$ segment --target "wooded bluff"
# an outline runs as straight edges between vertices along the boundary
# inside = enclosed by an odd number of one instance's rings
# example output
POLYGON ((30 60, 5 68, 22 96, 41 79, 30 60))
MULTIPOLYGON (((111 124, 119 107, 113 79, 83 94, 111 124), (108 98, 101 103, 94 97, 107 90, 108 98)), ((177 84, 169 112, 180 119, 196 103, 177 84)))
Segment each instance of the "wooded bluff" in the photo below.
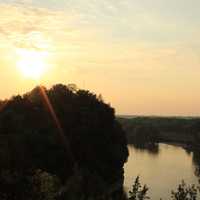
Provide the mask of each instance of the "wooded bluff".
POLYGON ((23 95, 14 96, 11 99, 0 102, 0 136, 1 140, 0 153, 0 197, 7 199, 46 199, 38 191, 38 185, 42 185, 40 177, 50 177, 53 181, 55 176, 58 181, 61 189, 56 194, 61 200, 61 196, 70 197, 70 192, 79 196, 79 200, 81 195, 90 196, 102 196, 109 191, 113 195, 122 193, 123 181, 123 166, 127 159, 128 155, 127 143, 125 134, 115 117, 115 110, 107 104, 99 97, 89 91, 77 89, 75 85, 64 85, 58 84, 49 89, 41 86, 37 87, 30 92, 23 95), (33 184, 36 179, 37 184, 33 184), (59 126, 61 130, 58 130, 59 126))

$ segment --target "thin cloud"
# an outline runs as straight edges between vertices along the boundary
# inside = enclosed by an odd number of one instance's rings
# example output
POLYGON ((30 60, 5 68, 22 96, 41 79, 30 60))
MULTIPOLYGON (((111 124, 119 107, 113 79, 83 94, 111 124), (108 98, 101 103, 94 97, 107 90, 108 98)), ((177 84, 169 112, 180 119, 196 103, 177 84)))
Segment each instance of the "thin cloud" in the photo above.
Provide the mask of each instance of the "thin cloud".
POLYGON ((67 37, 65 38, 69 37, 72 31, 76 31, 71 25, 72 17, 67 15, 60 11, 55 11, 48 9, 29 6, 22 4, 18 5, 14 4, 0 4, 0 34, 1 40, 5 40, 13 45, 18 48, 31 48, 38 49, 45 45, 38 44, 43 40, 36 40, 44 36, 44 40, 51 40, 53 41, 57 39, 56 36, 67 37))

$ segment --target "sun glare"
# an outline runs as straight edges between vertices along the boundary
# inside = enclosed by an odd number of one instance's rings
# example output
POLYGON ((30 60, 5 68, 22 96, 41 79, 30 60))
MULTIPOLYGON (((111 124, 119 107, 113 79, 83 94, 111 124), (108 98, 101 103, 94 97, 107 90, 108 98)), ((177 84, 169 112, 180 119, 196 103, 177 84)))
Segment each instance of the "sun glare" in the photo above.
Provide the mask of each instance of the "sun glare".
POLYGON ((17 67, 20 71, 24 77, 32 79, 38 79, 44 74, 47 69, 46 56, 47 53, 46 52, 42 52, 29 50, 21 50, 19 51, 18 52, 19 56, 19 60, 17 62, 17 67))

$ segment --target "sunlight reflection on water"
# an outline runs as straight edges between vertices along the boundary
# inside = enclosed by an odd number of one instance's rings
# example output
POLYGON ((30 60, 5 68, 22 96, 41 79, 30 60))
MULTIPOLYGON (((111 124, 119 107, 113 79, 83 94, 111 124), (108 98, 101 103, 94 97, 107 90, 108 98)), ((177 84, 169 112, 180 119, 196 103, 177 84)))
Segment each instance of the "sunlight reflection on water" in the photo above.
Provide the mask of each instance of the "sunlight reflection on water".
POLYGON ((149 194, 152 199, 159 199, 161 198, 166 199, 170 197, 171 191, 172 189, 176 189, 179 183, 183 180, 187 183, 198 183, 198 179, 195 175, 195 170, 196 166, 193 161, 194 153, 189 153, 181 147, 170 145, 164 144, 160 144, 157 152, 151 152, 147 150, 139 150, 132 146, 129 146, 129 153, 130 155, 128 161, 125 166, 125 187, 126 191, 130 190, 136 176, 139 175, 142 184, 146 184, 149 188, 149 194))

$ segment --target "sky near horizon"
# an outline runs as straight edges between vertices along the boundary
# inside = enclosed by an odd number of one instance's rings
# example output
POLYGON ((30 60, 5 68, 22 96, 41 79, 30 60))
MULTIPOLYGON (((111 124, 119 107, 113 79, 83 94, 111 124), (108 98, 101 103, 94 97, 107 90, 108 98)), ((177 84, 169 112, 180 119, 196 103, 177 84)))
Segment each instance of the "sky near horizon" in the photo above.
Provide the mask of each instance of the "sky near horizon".
POLYGON ((0 98, 4 99, 16 94, 21 94, 41 83, 49 87, 57 83, 75 83, 81 88, 88 89, 98 94, 102 94, 106 102, 110 103, 116 110, 116 114, 151 115, 200 115, 200 39, 200 0, 194 0, 68 0, 0 0, 0 98), (39 80, 28 79, 24 77, 17 66, 21 65, 42 64, 34 60, 41 57, 46 66, 46 70, 39 80))

